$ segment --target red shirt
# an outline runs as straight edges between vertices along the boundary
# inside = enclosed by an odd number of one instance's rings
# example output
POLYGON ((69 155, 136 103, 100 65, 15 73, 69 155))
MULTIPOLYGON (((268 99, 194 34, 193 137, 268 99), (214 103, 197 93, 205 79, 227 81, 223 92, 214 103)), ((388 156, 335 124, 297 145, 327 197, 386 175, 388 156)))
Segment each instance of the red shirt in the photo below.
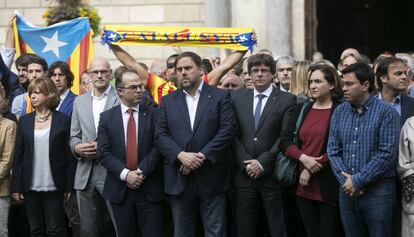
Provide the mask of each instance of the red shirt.
MULTIPOLYGON (((331 167, 326 167, 329 163, 326 155, 326 151, 321 152, 324 142, 325 138, 325 134, 328 126, 330 117, 331 109, 317 109, 311 108, 309 112, 305 118, 299 132, 299 138, 302 144, 301 149, 299 149, 296 145, 292 145, 287 149, 286 154, 288 156, 298 160, 301 154, 304 154, 315 157, 319 157, 322 152, 323 158, 319 162, 324 165, 324 168, 329 168, 331 167)), ((308 186, 297 185, 296 195, 305 198, 313 200, 325 202, 322 197, 320 193, 319 182, 318 184, 317 180, 311 177, 310 181, 308 186)), ((304 167, 300 162, 299 169, 299 175, 303 171, 304 167)))

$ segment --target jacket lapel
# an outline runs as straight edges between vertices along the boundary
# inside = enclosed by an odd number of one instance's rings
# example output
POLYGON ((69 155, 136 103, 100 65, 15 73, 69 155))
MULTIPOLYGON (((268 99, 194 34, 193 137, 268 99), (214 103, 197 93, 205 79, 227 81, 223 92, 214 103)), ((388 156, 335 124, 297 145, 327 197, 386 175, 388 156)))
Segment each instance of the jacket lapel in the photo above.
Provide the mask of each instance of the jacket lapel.
POLYGON ((82 106, 86 106, 84 108, 85 113, 87 117, 88 127, 91 131, 93 135, 93 137, 96 137, 97 133, 97 132, 95 128, 93 110, 93 101, 91 92, 88 92, 87 97, 86 95, 85 101, 86 103, 82 106))
POLYGON ((117 104, 118 98, 115 90, 110 84, 111 89, 109 91, 107 100, 105 104, 104 111, 105 111, 113 107, 117 104))
POLYGON ((404 123, 407 118, 407 109, 410 109, 408 108, 407 107, 407 103, 405 103, 405 96, 403 95, 401 95, 401 102, 400 100, 401 110, 400 121, 401 127, 402 127, 404 123))
POLYGON ((137 147, 138 151, 138 155, 139 157, 139 152, 142 146, 143 136, 145 129, 147 121, 147 111, 146 106, 141 104, 139 107, 139 112, 138 121, 139 119, 138 126, 138 143, 137 147))
POLYGON ((176 95, 177 102, 176 105, 178 109, 178 111, 183 117, 184 126, 187 131, 188 134, 191 134, 191 124, 189 116, 189 113, 184 93, 181 88, 180 90, 176 95))
POLYGON ((211 89, 208 85, 204 84, 202 89, 201 92, 197 107, 194 123, 193 128, 193 134, 195 134, 195 130, 196 131, 199 124, 206 108, 210 100, 211 96, 211 89))
MULTIPOLYGON (((32 155, 34 152, 34 135, 35 117, 35 112, 33 112, 29 114, 30 118, 28 121, 27 127, 28 135, 29 133, 28 139, 30 139, 31 149, 32 155)), ((27 129, 24 127, 23 125, 23 129, 27 129)))

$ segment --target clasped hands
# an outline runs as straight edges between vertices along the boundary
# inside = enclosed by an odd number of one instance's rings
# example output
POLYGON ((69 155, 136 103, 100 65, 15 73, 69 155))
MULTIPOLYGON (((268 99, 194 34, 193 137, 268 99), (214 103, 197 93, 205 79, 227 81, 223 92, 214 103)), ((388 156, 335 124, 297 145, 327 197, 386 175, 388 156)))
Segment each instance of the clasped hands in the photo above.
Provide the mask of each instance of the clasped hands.
POLYGON ((143 182, 145 178, 142 171, 138 169, 139 170, 128 171, 127 176, 126 174, 125 180, 127 187, 131 189, 138 189, 141 185, 143 182))
POLYGON ((365 189, 359 189, 353 186, 352 179, 352 175, 349 174, 343 171, 341 173, 346 179, 345 183, 343 184, 342 189, 345 193, 347 195, 350 197, 357 197, 363 195, 365 191, 365 189))
POLYGON ((299 159, 305 168, 301 173, 299 179, 299 184, 303 186, 308 186, 311 178, 312 174, 319 172, 323 167, 321 163, 317 162, 323 158, 323 156, 318 157, 314 157, 306 155, 307 154, 302 154, 299 159))
POLYGON ((185 152, 183 151, 178 154, 177 158, 180 160, 181 164, 179 171, 180 172, 184 175, 188 175, 191 171, 201 167, 206 158, 205 155, 200 152, 196 153, 192 152, 185 152))
POLYGON ((255 159, 250 159, 252 160, 246 160, 242 162, 246 165, 245 170, 248 176, 254 179, 258 178, 262 173, 263 171, 262 167, 261 167, 259 162, 255 159))

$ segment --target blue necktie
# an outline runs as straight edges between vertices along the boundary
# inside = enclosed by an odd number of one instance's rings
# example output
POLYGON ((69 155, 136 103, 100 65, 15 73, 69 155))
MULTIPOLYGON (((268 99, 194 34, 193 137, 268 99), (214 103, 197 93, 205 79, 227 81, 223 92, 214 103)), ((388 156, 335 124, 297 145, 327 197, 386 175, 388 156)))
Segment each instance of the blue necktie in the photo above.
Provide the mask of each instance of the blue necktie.
POLYGON ((258 101, 256 106, 254 116, 255 129, 256 131, 259 123, 260 115, 261 117, 262 102, 263 98, 267 95, 259 94, 256 96, 258 97, 258 101))

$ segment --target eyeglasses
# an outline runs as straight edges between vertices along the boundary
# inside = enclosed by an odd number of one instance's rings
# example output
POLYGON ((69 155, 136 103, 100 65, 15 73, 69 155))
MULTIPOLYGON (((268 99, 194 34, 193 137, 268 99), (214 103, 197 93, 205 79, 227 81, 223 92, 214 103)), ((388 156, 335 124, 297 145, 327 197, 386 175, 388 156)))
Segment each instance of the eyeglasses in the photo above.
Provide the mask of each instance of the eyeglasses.
POLYGON ((93 71, 89 71, 89 72, 91 76, 95 76, 99 75, 99 73, 102 75, 108 75, 110 72, 110 70, 95 70, 93 71))
POLYGON ((135 91, 139 88, 139 89, 143 89, 145 87, 142 85, 131 85, 127 87, 117 87, 120 89, 125 89, 135 91))
POLYGON ((175 68, 175 63, 173 62, 169 62, 171 63, 167 63, 167 67, 168 69, 172 69, 175 68))
POLYGON ((270 69, 262 68, 252 68, 251 70, 252 74, 258 74, 260 71, 263 75, 264 74, 270 73, 270 69))

